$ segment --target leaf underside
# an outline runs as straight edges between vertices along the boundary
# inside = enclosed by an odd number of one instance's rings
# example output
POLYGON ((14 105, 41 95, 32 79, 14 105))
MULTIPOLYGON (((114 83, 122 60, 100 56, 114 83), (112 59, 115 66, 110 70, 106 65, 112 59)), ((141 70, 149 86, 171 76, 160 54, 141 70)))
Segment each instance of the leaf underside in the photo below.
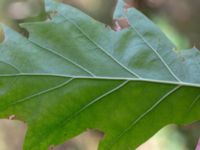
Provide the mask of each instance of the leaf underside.
POLYGON ((28 40, 4 25, 5 39, 0 45, 0 117, 5 118, 15 113, 17 119, 25 121, 28 125, 28 130, 24 145, 24 150, 45 150, 51 145, 57 145, 79 134, 89 128, 97 129, 105 133, 104 138, 100 144, 99 150, 115 150, 134 149, 150 137, 161 128, 171 123, 182 124, 192 123, 200 118, 200 52, 195 48, 187 50, 176 51, 175 47, 155 25, 143 15, 135 9, 131 9, 122 16, 128 19, 130 26, 129 28, 116 32, 106 27, 75 8, 48 0, 46 3, 46 10, 54 13, 53 19, 45 22, 27 23, 20 25, 28 30, 29 34, 28 40))

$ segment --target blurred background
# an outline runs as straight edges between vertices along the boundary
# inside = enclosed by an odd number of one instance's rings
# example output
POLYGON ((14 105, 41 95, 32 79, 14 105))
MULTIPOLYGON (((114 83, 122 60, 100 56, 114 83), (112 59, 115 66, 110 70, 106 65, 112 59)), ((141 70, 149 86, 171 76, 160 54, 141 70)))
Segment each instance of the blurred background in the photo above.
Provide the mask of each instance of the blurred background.
MULTIPOLYGON (((194 46, 200 49, 200 0, 127 0, 127 7, 135 7, 140 10, 153 20, 176 46, 179 49, 186 49, 194 46)), ((149 140, 138 148, 137 150, 194 150, 200 135, 200 123, 196 122, 191 125, 183 126, 169 125, 161 130, 149 140)), ((46 20, 47 16, 44 10, 44 2, 41 0, 0 0, 0 22, 6 24, 25 36, 27 35, 25 30, 19 27, 19 24, 23 22, 40 21, 46 20)), ((108 25, 112 26, 113 24, 112 16, 117 0, 59 0, 65 3, 75 6, 96 19, 108 25)), ((0 150, 21 150, 27 127, 23 122, 4 119, 0 119, 0 150)), ((69 141, 63 144, 53 148, 56 150, 97 150, 98 144, 104 134, 95 130, 89 130, 69 141)), ((0 28, 0 41, 3 41, 3 33, 0 28)))

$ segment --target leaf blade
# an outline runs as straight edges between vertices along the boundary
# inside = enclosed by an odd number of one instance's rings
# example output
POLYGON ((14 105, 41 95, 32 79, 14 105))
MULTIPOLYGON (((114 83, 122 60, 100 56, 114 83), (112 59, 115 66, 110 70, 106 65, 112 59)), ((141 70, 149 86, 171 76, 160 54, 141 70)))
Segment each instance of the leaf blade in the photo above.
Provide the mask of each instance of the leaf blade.
POLYGON ((96 128, 105 132, 105 137, 99 149, 111 149, 120 150, 126 148, 134 148, 143 142, 163 126, 170 123, 185 124, 199 119, 199 104, 200 82, 198 77, 191 74, 199 75, 200 71, 197 67, 199 63, 199 52, 192 50, 176 53, 172 50, 174 46, 151 22, 137 11, 133 10, 127 14, 129 22, 134 26, 136 30, 128 29, 117 32, 107 29, 101 24, 95 21, 86 15, 71 7, 49 1, 48 4, 48 10, 57 11, 59 12, 52 21, 32 23, 21 25, 29 30, 30 36, 28 40, 19 35, 5 26, 6 39, 0 46, 0 61, 5 62, 0 67, 0 86, 1 90, 0 97, 1 98, 0 105, 1 106, 0 117, 5 117, 15 113, 18 119, 23 120, 28 123, 29 127, 25 144, 23 149, 47 149, 48 145, 57 144, 71 138, 89 128, 96 128), (181 77, 181 82, 176 79, 181 77), (152 128, 148 129, 151 122, 152 128), (145 25, 149 26, 144 28, 145 25))

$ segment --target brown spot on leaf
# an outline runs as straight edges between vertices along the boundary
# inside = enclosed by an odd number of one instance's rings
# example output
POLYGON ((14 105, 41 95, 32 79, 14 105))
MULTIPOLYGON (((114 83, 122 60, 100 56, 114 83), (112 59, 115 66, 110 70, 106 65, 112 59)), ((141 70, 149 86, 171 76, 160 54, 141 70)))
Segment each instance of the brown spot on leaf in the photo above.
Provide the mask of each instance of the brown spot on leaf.
POLYGON ((122 18, 114 20, 115 22, 115 24, 113 28, 115 31, 119 31, 123 29, 129 28, 130 26, 129 22, 127 18, 122 18))

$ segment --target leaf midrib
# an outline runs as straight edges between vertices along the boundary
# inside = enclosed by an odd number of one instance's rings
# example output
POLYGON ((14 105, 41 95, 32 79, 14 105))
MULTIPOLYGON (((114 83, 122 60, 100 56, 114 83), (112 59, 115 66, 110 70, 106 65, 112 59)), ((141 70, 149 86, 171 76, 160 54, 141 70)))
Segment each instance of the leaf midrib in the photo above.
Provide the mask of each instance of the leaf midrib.
POLYGON ((200 84, 196 83, 185 82, 181 82, 168 80, 157 80, 145 78, 132 78, 120 77, 98 76, 93 77, 91 76, 77 76, 61 74, 42 73, 19 73, 17 74, 0 74, 0 77, 13 77, 31 76, 35 76, 58 77, 62 77, 78 79, 83 79, 100 80, 113 80, 113 81, 117 80, 121 80, 136 81, 146 82, 153 83, 167 84, 176 85, 186 86, 191 87, 195 87, 200 88, 200 84))

